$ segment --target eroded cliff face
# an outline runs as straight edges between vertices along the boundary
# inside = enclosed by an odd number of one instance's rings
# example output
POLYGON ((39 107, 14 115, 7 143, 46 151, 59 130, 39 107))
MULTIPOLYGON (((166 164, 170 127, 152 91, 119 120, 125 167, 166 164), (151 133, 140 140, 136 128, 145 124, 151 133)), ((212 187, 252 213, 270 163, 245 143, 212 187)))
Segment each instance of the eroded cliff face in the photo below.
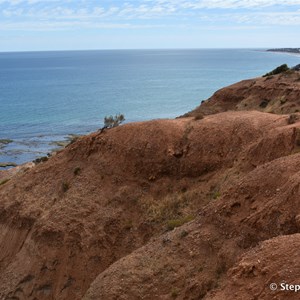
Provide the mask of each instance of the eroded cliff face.
POLYGON ((254 110, 271 113, 282 114, 289 114, 297 112, 300 112, 300 71, 289 70, 289 71, 276 75, 245 80, 219 90, 211 97, 194 110, 184 115, 185 117, 190 116, 196 116, 200 114, 207 115, 231 110, 238 111, 249 111, 254 110))
MULTIPOLYGON (((268 289, 269 280, 278 284, 281 279, 295 283, 299 278, 300 259, 292 254, 299 244, 300 212, 299 208, 300 160, 300 122, 295 118, 291 123, 289 115, 279 115, 256 111, 230 111, 206 116, 202 119, 191 117, 128 124, 81 138, 48 160, 33 167, 21 168, 17 174, 2 173, 2 181, 7 176, 10 180, 0 185, 0 299, 219 299, 225 299, 230 292, 237 299, 245 299, 250 295, 259 299, 273 299, 287 296, 292 299, 298 295, 268 289)), ((294 84, 295 73, 286 78, 256 79, 265 82, 289 80, 294 84)))

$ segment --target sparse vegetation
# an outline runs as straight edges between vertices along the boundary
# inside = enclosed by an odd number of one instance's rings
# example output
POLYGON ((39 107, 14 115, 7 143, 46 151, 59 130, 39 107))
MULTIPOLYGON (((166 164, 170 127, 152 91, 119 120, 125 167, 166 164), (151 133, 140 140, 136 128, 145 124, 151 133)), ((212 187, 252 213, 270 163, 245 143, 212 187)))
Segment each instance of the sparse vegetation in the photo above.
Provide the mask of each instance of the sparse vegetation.
POLYGON ((296 72, 294 71, 296 70, 290 69, 285 72, 283 73, 286 75, 292 75, 296 72))
POLYGON ((38 158, 33 161, 33 162, 37 164, 42 162, 46 162, 48 159, 48 157, 47 156, 43 156, 43 157, 38 158))
POLYGON ((187 236, 188 234, 189 233, 185 230, 182 230, 180 234, 180 238, 183 238, 187 236))
POLYGON ((298 115, 296 114, 290 114, 287 120, 287 123, 290 124, 294 124, 298 119, 298 115))
POLYGON ((274 76, 273 75, 267 76, 266 75, 262 77, 266 77, 265 81, 266 80, 271 80, 274 76))
POLYGON ((125 230, 129 230, 132 229, 133 225, 133 224, 132 220, 128 220, 125 224, 124 228, 125 230))
POLYGON ((287 71, 291 69, 286 65, 288 64, 284 64, 282 65, 281 65, 276 68, 270 72, 269 72, 264 75, 263 76, 263 77, 267 77, 273 75, 279 74, 287 71))
POLYGON ((182 224, 186 222, 185 218, 192 219, 196 211, 196 207, 199 207, 199 203, 205 205, 210 202, 210 198, 205 196, 205 194, 201 194, 197 189, 188 189, 185 187, 185 192, 175 192, 162 197, 156 197, 150 196, 139 198, 138 203, 141 209, 145 214, 146 220, 147 222, 165 224, 170 221, 171 228, 173 220, 178 220, 176 222, 182 223, 182 224))
POLYGON ((11 179, 5 179, 1 181, 0 182, 0 186, 3 185, 9 181, 11 179))
POLYGON ((107 128, 111 128, 119 126, 121 123, 125 121, 125 118, 123 114, 118 114, 114 116, 110 115, 111 116, 105 116, 104 121, 104 127, 107 128))
POLYGON ((282 104, 286 103, 287 99, 286 100, 285 96, 281 96, 279 100, 280 100, 280 104, 282 104))
POLYGON ((63 182, 62 184, 62 188, 63 192, 67 192, 69 190, 70 186, 68 182, 63 182))
POLYGON ((174 300, 175 299, 179 296, 179 291, 175 288, 173 288, 171 292, 171 296, 174 300))
POLYGON ((76 177, 81 171, 81 168, 80 167, 76 167, 73 172, 76 177))
POLYGON ((194 117, 194 119, 195 121, 200 120, 204 118, 204 115, 201 113, 197 113, 194 117))
POLYGON ((269 102, 268 100, 262 100, 260 104, 258 105, 262 108, 266 108, 268 106, 269 102))
POLYGON ((190 216, 181 217, 183 218, 174 219, 167 221, 167 228, 168 230, 172 230, 177 227, 179 227, 188 222, 192 221, 194 218, 193 216, 189 215, 190 216))
POLYGON ((188 201, 184 194, 180 194, 174 193, 176 194, 169 195, 163 198, 159 199, 155 199, 151 197, 143 199, 141 204, 143 209, 146 210, 147 216, 149 221, 154 222, 161 222, 165 220, 179 217, 182 209, 187 205, 188 201))
POLYGON ((219 198, 221 195, 222 194, 218 191, 216 191, 212 193, 212 199, 214 199, 214 200, 219 198))

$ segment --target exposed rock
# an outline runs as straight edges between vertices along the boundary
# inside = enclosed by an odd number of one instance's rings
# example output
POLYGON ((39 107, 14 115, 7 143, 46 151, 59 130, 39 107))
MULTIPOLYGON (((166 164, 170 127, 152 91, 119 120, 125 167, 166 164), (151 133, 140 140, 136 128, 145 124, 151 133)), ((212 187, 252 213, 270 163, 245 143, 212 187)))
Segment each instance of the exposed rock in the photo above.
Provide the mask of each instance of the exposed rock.
POLYGON ((14 141, 10 139, 0 139, 0 144, 4 144, 5 145, 10 143, 14 141))
POLYGON ((14 141, 10 139, 0 139, 0 149, 4 147, 14 141))
POLYGON ((0 161, 0 168, 12 167, 16 167, 18 165, 15 163, 11 162, 7 162, 1 163, 0 161))

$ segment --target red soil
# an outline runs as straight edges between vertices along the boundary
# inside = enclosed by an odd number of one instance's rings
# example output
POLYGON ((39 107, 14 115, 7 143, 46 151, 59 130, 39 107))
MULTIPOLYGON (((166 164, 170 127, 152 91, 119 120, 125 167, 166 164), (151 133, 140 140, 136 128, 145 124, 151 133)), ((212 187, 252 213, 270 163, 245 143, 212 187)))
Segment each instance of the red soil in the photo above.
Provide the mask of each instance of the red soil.
MULTIPOLYGON (((300 261, 298 257, 300 220, 299 188, 300 184, 300 122, 288 123, 289 115, 278 115, 255 111, 229 111, 206 116, 198 121, 194 117, 127 124, 81 138, 48 160, 32 168, 23 168, 15 174, 0 173, 2 180, 10 176, 10 181, 0 184, 0 299, 215 299, 297 299, 297 293, 269 289, 269 283, 300 284, 300 261)), ((293 74, 286 78, 280 75, 271 79, 254 79, 258 83, 270 84, 277 78, 279 87, 282 80, 290 80, 293 87, 295 83, 293 74)), ((229 110, 231 106, 219 101, 218 110, 229 110)), ((217 107, 213 97, 211 107, 217 107)), ((245 88, 250 98, 251 89, 245 88)), ((238 92, 244 83, 239 83, 238 92)))

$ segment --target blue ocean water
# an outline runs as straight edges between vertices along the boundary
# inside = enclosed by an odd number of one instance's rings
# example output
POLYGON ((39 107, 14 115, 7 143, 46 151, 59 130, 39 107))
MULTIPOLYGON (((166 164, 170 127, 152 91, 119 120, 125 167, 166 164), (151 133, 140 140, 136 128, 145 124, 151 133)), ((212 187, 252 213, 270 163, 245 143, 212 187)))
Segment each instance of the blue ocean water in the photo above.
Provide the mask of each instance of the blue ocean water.
POLYGON ((300 63, 300 57, 282 53, 274 53, 251 49, 202 49, 200 50, 119 50, 40 52, 0 53, 0 139, 13 139, 12 143, 6 145, 0 144, 0 162, 11 161, 19 164, 44 155, 56 147, 52 142, 66 139, 69 134, 86 134, 102 127, 104 116, 123 112, 127 121, 137 121, 160 118, 170 118, 178 116, 194 108, 220 88, 244 79, 259 76, 284 63, 292 66, 300 63))

